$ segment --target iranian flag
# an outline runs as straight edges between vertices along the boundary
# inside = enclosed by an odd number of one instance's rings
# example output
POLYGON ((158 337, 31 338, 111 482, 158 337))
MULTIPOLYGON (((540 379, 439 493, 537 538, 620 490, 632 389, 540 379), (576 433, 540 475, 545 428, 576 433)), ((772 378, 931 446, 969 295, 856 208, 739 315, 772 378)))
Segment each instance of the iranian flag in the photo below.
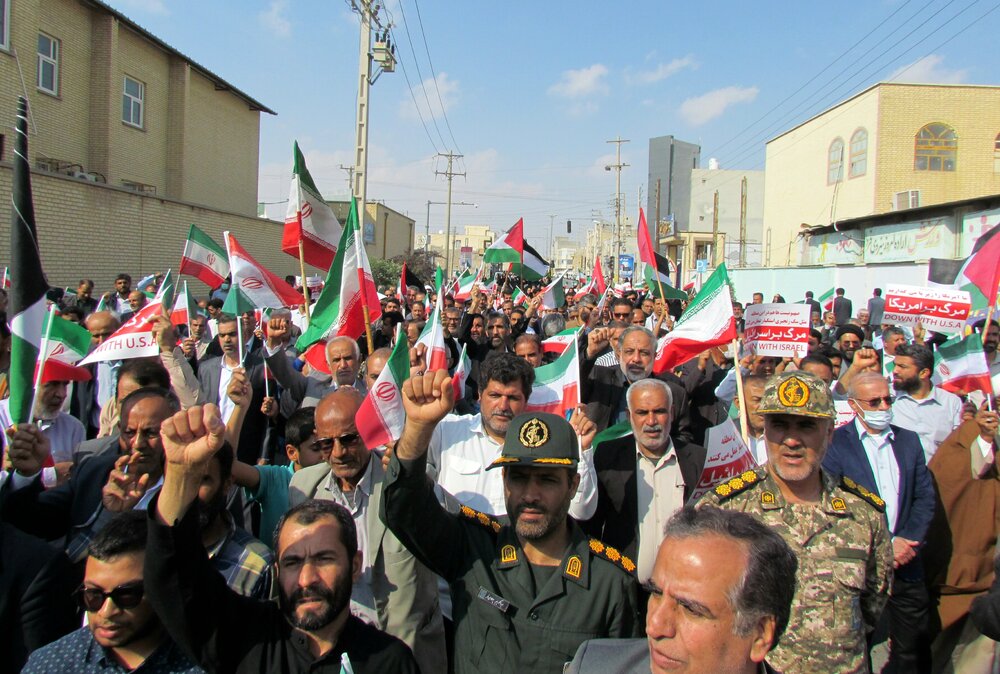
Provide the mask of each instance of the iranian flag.
POLYGON ((0 275, 0 288, 7 289, 11 288, 11 279, 9 267, 4 266, 0 275))
POLYGON ((230 232, 226 231, 223 236, 227 248, 232 278, 231 288, 238 288, 255 307, 295 307, 302 303, 303 297, 285 281, 259 264, 238 242, 230 232))
POLYGON ((707 280, 697 295, 669 333, 659 341, 653 372, 658 374, 667 371, 671 371, 711 347, 728 344, 736 338, 736 329, 732 306, 729 278, 724 264, 720 264, 707 280))
POLYGON ((437 290, 435 306, 428 319, 416 343, 426 346, 425 359, 428 371, 447 369, 448 352, 444 340, 442 319, 443 311, 443 293, 441 289, 443 281, 443 272, 441 267, 437 267, 435 281, 437 290))
POLYGON ((189 229, 178 273, 196 277, 211 288, 216 288, 224 282, 230 271, 229 262, 225 249, 198 228, 192 224, 189 229))
POLYGON ((547 412, 557 414, 566 419, 580 403, 581 388, 578 350, 575 339, 572 347, 567 348, 563 355, 550 364, 541 366, 535 369, 535 379, 530 396, 525 406, 525 412, 547 412))
POLYGON ((386 364, 356 413, 355 424, 367 447, 377 447, 397 441, 401 435, 405 419, 405 413, 402 400, 401 385, 409 376, 410 365, 408 343, 405 338, 399 338, 396 343, 386 364))
POLYGON ((563 282, 564 272, 542 291, 542 297, 541 308, 552 310, 558 309, 566 304, 565 292, 563 288, 563 282))
POLYGON ((40 352, 46 309, 46 293, 48 286, 42 266, 35 222, 28 161, 27 126, 27 100, 19 96, 18 101, 11 195, 12 204, 10 238, 11 266, 5 277, 18 281, 10 286, 8 310, 11 333, 11 357, 8 378, 10 419, 15 424, 29 422, 32 411, 35 367, 40 352))
POLYGON ((44 361, 56 360, 70 365, 74 365, 88 354, 91 344, 91 336, 89 331, 76 323, 59 317, 53 309, 48 312, 45 328, 45 341, 46 347, 44 361))
POLYGON ((320 269, 329 270, 337 252, 337 242, 341 239, 342 227, 331 209, 323 199, 308 170, 303 156, 296 141, 293 147, 293 170, 282 240, 282 251, 298 259, 301 254, 304 261, 320 269))
POLYGON ((467 354, 467 344, 463 344, 458 361, 452 379, 452 384, 455 397, 455 401, 461 400, 465 394, 465 386, 471 371, 471 362, 467 354))
POLYGON ((833 311, 833 304, 835 291, 835 287, 830 287, 827 291, 822 294, 817 300, 823 308, 825 312, 833 311))
POLYGON ((564 353, 567 348, 577 339, 578 328, 570 328, 560 332, 553 336, 542 341, 542 346, 543 352, 548 352, 560 354, 564 353))
POLYGON ((81 361, 79 365, 86 365, 94 362, 120 360, 144 357, 159 355, 159 347, 152 333, 152 321, 158 316, 164 314, 164 307, 173 307, 174 283, 169 270, 165 276, 154 298, 135 314, 122 326, 81 361))
POLYGON ((515 288, 511 298, 512 301, 515 306, 520 305, 525 307, 528 303, 528 299, 519 286, 515 286, 515 288))
POLYGON ((593 294, 599 297, 603 295, 607 288, 607 284, 604 278, 599 256, 595 258, 595 263, 592 275, 588 283, 575 293, 575 299, 579 300, 586 294, 593 294))
POLYGON ((189 292, 187 282, 184 281, 180 292, 176 294, 171 313, 171 323, 176 326, 183 325, 189 325, 191 320, 198 312, 198 306, 189 292))
POLYGON ((464 302, 471 299, 472 290, 480 280, 483 269, 482 264, 476 274, 472 274, 471 270, 467 270, 457 281, 457 289, 454 294, 454 298, 456 302, 464 302))
POLYGON ((365 333, 366 326, 375 321, 381 316, 381 308, 366 252, 362 243, 356 201, 352 198, 351 210, 338 246, 337 254, 329 270, 325 285, 313 309, 309 326, 296 342, 296 348, 303 352, 313 344, 341 335, 356 339, 365 333), (364 314, 364 305, 367 305, 368 315, 364 314))
POLYGON ((982 336, 975 333, 962 337, 955 337, 942 344, 935 353, 935 372, 940 378, 940 388, 958 394, 967 394, 973 391, 982 391, 988 394, 993 392, 988 364, 982 346, 982 336))
POLYGON ((483 263, 521 263, 524 248, 523 227, 523 218, 518 220, 516 224, 486 250, 483 256, 483 263))

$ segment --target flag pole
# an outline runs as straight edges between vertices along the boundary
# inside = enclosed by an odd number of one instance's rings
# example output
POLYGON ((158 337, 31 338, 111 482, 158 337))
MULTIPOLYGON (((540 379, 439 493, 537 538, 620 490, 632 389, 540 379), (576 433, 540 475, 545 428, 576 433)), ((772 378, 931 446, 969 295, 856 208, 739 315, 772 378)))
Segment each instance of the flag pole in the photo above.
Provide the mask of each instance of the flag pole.
POLYGON ((192 334, 191 322, 192 318, 191 316, 190 297, 188 290, 187 282, 185 279, 184 284, 184 290, 185 312, 187 316, 188 337, 191 338, 192 334))
POLYGON ((42 386, 42 382, 47 350, 52 328, 52 322, 55 317, 55 313, 54 304, 49 306, 46 316, 45 326, 40 345, 39 357, 36 361, 37 366, 34 379, 34 385, 32 394, 31 411, 29 416, 34 422, 35 408, 39 392, 42 386))
POLYGON ((737 393, 740 403, 738 406, 741 434, 746 445, 749 446, 748 422, 745 408, 744 387, 739 355, 739 338, 733 340, 732 345, 735 356, 735 371, 737 387, 737 393))
POLYGON ((242 327, 242 313, 237 314, 238 342, 238 348, 239 362, 240 366, 243 366, 245 354, 245 345, 242 327))
MULTIPOLYGON (((301 226, 300 229, 300 235, 298 244, 298 248, 300 267, 300 271, 302 282, 302 291, 304 303, 304 310, 307 326, 310 321, 310 302, 308 286, 305 267, 304 252, 304 243, 301 234, 301 226)), ((301 213, 300 216, 300 224, 301 222, 301 213)))
POLYGON ((360 266, 357 271, 359 279, 363 315, 368 352, 369 356, 374 350, 373 339, 371 322, 368 304, 367 289, 364 271, 360 266))

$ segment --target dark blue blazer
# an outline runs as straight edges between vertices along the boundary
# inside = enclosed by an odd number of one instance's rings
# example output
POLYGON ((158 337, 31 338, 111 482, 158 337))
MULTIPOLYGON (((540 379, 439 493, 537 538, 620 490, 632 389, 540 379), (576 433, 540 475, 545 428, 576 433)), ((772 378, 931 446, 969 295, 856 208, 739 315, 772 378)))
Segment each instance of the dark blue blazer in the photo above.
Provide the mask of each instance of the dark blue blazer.
MULTIPOLYGON (((900 473, 900 488, 897 521, 891 535, 923 543, 934 514, 935 502, 935 486, 926 465, 924 453, 918 436, 914 432, 891 425, 894 436, 892 447, 900 473)), ((823 461, 823 469, 832 474, 849 477, 873 493, 878 493, 875 477, 858 434, 856 422, 852 422, 835 431, 832 442, 823 461)), ((922 578, 923 572, 919 554, 912 562, 896 570, 895 576, 903 580, 914 581, 922 578)))

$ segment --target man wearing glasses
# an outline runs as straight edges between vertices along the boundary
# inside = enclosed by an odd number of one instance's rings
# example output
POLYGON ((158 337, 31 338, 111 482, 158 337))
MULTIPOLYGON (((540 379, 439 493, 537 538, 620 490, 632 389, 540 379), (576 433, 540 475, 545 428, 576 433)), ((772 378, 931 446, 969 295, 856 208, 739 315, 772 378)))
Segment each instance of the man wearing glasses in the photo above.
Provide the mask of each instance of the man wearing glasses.
POLYGON ((325 460, 320 464, 296 471, 289 485, 289 506, 294 507, 310 499, 334 501, 351 513, 357 529, 358 549, 361 554, 361 576, 354 581, 350 600, 352 614, 402 640, 410 647, 423 672, 446 672, 444 627, 439 606, 436 577, 411 554, 379 518, 379 513, 384 474, 381 458, 366 447, 357 430, 355 418, 364 396, 353 388, 342 388, 324 397, 316 408, 314 450, 320 452, 325 460))
POLYGON ((930 671, 929 639, 927 635, 930 601, 925 584, 920 550, 934 514, 935 494, 934 485, 926 465, 920 439, 914 432, 892 425, 894 397, 890 395, 888 382, 880 373, 864 372, 853 377, 848 390, 848 403, 856 415, 855 420, 837 430, 823 464, 824 470, 851 478, 858 484, 883 499, 893 550, 894 579, 883 621, 887 623, 890 646, 889 669, 893 671, 930 671))
POLYGON ((46 674, 50 672, 104 672, 108 674, 133 671, 137 669, 161 673, 189 673, 202 672, 171 640, 146 597, 143 571, 147 533, 145 512, 131 511, 114 518, 90 543, 83 584, 77 592, 77 597, 87 616, 87 625, 32 653, 23 671, 32 674, 46 674))

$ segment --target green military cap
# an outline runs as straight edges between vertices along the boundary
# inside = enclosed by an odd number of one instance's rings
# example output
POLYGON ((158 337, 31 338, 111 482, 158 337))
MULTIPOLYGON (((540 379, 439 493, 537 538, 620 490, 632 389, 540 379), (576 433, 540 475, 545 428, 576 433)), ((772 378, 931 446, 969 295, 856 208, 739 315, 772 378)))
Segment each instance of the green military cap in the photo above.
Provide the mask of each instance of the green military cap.
POLYGON ((575 431, 563 417, 549 413, 534 412, 520 414, 514 417, 509 425, 501 455, 487 469, 505 466, 558 467, 576 468, 579 460, 578 442, 575 431))
POLYGON ((799 370, 794 370, 776 375, 769 379, 765 387, 761 401, 757 411, 758 414, 786 414, 833 419, 837 417, 830 388, 819 378, 811 373, 799 370))

